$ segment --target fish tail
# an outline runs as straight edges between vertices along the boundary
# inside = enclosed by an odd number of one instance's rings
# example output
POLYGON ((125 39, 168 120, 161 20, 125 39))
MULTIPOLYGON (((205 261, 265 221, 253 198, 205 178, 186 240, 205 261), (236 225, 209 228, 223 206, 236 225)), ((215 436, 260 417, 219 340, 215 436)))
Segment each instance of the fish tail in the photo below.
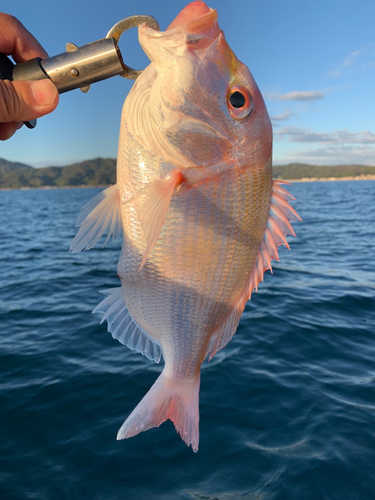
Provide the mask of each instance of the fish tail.
POLYGON ((199 397, 200 375, 194 379, 181 380, 171 379, 165 376, 164 370, 149 391, 125 421, 118 432, 117 439, 125 439, 136 435, 151 428, 159 426, 168 419, 172 421, 177 431, 187 446, 191 446, 194 452, 198 452, 199 438, 199 397))

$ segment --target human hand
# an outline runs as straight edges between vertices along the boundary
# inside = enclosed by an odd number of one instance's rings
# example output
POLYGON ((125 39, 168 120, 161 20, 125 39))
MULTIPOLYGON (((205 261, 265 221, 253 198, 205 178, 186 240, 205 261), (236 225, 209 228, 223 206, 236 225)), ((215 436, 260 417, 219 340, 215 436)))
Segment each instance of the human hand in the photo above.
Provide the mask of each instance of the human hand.
MULTIPOLYGON (((7 140, 22 126, 24 121, 29 121, 42 116, 51 112, 56 108, 59 99, 58 92, 54 84, 48 79, 36 81, 18 81, 0 80, 0 140, 7 140)), ((12 56, 16 63, 23 62, 36 57, 46 58, 48 55, 39 43, 27 29, 14 17, 4 13, 0 13, 0 52, 12 56)))

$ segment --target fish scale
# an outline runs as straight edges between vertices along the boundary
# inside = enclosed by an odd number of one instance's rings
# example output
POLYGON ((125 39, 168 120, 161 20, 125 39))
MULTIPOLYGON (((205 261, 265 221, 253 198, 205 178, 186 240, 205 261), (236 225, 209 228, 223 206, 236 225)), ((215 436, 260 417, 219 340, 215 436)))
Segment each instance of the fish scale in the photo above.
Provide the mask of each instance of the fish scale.
POLYGON ((122 230, 123 242, 117 270, 122 286, 104 292, 106 297, 93 311, 102 313, 114 338, 156 362, 164 358, 164 368, 158 379, 120 428, 117 439, 128 438, 171 419, 185 443, 197 451, 199 440, 199 402, 200 368, 206 356, 210 359, 228 343, 234 334, 247 301, 274 259, 278 259, 278 244, 288 245, 284 235, 294 233, 289 221, 299 218, 287 201, 291 196, 272 177, 272 128, 262 96, 248 68, 235 57, 218 25, 216 11, 197 1, 187 6, 164 33, 145 26, 139 27, 139 41, 152 62, 136 82, 124 103, 121 122, 116 184, 101 193, 83 208, 78 220, 80 228, 72 244, 72 251, 93 248, 105 230, 114 237, 122 230), (241 99, 230 100, 233 93, 241 93, 241 99))

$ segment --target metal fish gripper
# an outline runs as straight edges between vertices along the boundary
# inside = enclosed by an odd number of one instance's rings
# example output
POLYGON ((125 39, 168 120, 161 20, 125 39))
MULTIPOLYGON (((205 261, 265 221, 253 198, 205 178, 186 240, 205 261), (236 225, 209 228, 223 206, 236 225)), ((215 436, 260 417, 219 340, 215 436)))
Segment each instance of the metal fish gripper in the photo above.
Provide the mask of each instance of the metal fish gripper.
MULTIPOLYGON (((83 92, 87 92, 91 84, 119 75, 125 78, 135 80, 143 70, 135 70, 125 64, 118 45, 121 35, 129 29, 144 24, 156 30, 160 30, 159 24, 154 17, 147 15, 134 15, 121 20, 112 27, 105 38, 96 41, 79 47, 72 43, 66 43, 66 52, 44 59, 38 57, 15 65, 6 55, 0 53, 0 79, 5 79, 17 81, 24 80, 39 80, 49 78, 54 84, 60 94, 79 88, 83 92)), ((34 128, 36 124, 36 119, 25 123, 28 128, 34 128)))

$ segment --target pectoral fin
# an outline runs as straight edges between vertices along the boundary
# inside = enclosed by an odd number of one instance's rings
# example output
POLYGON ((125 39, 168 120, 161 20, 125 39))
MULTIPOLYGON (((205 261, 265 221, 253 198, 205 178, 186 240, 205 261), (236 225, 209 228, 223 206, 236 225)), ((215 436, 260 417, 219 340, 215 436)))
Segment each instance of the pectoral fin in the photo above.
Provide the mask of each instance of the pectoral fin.
POLYGON ((176 187, 180 185, 185 179, 183 175, 180 171, 174 171, 168 179, 162 180, 158 179, 150 183, 130 199, 129 201, 134 207, 136 211, 147 242, 145 252, 139 270, 140 271, 146 262, 148 257, 156 243, 165 220, 169 206, 171 198, 176 187))

